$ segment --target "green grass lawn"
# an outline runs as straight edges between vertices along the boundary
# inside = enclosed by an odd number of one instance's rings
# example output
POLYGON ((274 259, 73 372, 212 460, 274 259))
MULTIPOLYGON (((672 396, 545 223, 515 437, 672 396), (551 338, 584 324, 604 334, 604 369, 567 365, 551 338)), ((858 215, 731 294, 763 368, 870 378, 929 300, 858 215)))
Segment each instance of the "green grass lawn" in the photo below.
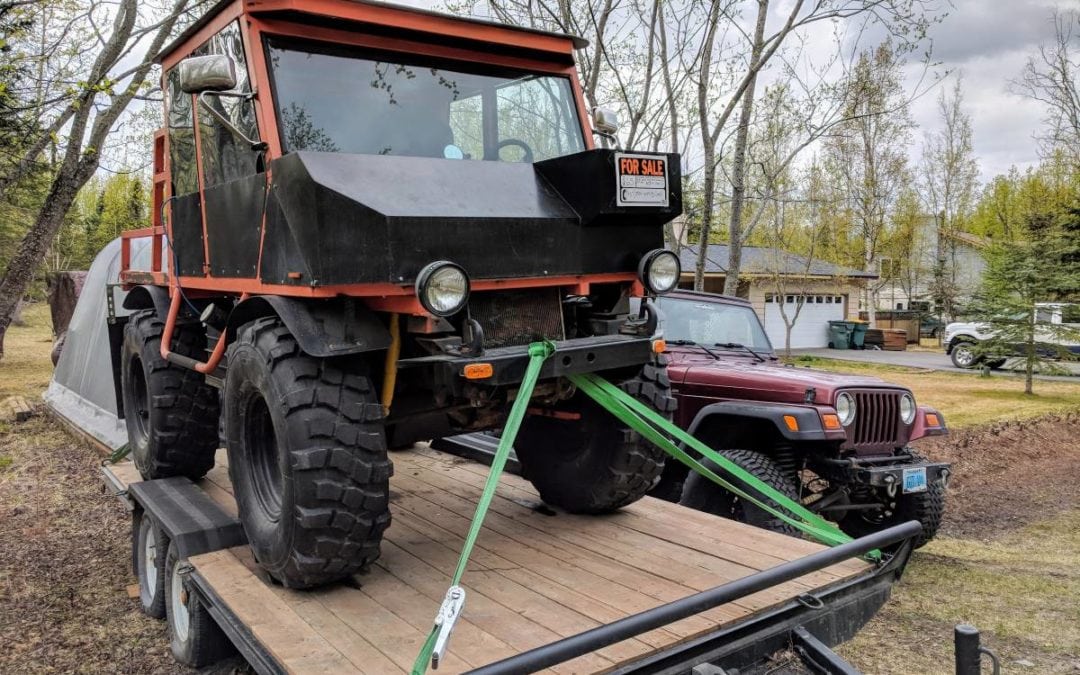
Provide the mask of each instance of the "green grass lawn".
POLYGON ((918 402, 932 406, 943 412, 950 428, 966 428, 1011 419, 1026 419, 1069 410, 1080 410, 1080 382, 1036 381, 1034 395, 1025 395, 1023 381, 1019 378, 993 376, 988 377, 859 362, 834 360, 810 356, 801 356, 792 361, 796 367, 810 367, 824 370, 874 376, 908 387, 914 394, 918 402))

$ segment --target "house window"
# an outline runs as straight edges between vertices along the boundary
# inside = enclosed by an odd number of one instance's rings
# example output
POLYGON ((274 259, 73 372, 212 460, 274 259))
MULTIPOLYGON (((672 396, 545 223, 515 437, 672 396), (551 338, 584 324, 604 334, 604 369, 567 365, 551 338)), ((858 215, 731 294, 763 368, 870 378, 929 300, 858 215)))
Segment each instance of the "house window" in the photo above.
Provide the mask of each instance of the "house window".
POLYGON ((774 295, 772 294, 766 294, 765 298, 765 302, 768 303, 773 303, 774 301, 774 295))

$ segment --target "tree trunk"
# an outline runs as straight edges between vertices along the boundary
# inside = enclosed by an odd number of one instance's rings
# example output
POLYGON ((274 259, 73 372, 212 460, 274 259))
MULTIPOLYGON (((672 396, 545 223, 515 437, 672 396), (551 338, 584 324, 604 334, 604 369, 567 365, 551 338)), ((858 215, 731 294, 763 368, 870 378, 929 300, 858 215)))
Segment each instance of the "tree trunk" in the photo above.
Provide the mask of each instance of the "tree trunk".
POLYGON ((704 149, 704 160, 703 199, 701 225, 694 279, 694 290, 703 292, 706 260, 709 241, 709 232, 711 228, 714 204, 715 178, 716 169, 715 164, 715 146, 707 143, 704 149))
POLYGON ((26 293, 41 262, 44 258, 51 243, 62 225, 66 214, 84 180, 79 180, 84 172, 87 177, 92 174, 97 163, 93 161, 94 167, 87 172, 80 171, 81 165, 63 167, 55 179, 42 209, 33 225, 24 237, 16 254, 9 263, 6 273, 0 285, 0 357, 2 359, 4 338, 12 320, 16 308, 26 293))
POLYGON ((746 165, 746 157, 750 124, 752 115, 756 84, 756 73, 763 49, 764 33, 769 0, 758 0, 758 11, 749 67, 751 75, 742 96, 742 104, 734 149, 731 206, 729 226, 729 243, 727 267, 723 292, 728 295, 737 295, 741 261, 741 254, 743 241, 742 216, 745 197, 746 165))

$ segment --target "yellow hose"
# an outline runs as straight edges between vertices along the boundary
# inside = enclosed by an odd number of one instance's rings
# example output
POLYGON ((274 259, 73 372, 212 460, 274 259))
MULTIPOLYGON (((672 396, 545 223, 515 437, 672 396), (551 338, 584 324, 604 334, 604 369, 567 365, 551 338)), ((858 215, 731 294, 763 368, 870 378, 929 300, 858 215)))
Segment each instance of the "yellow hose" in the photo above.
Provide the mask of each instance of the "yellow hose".
POLYGON ((399 358, 401 345, 399 319, 397 313, 391 313, 390 328, 391 342, 386 355, 384 376, 381 397, 381 402, 385 416, 389 414, 396 383, 397 363, 399 358))

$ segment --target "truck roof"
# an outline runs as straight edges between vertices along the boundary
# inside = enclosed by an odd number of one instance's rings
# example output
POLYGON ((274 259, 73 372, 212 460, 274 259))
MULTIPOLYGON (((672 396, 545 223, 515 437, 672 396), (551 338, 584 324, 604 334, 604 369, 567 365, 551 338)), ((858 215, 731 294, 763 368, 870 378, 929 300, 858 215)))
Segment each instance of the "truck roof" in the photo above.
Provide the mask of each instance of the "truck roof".
POLYGON ((243 3, 245 13, 254 14, 287 13, 319 16, 340 21, 343 17, 330 11, 333 4, 340 4, 364 6, 374 10, 385 9, 421 17, 430 17, 503 30, 566 39, 570 41, 574 49, 582 49, 590 43, 583 38, 573 35, 511 25, 474 17, 464 17, 436 11, 374 0, 339 0, 328 2, 313 2, 301 0, 220 0, 215 4, 156 55, 154 61, 159 64, 223 11, 238 1, 243 3))

